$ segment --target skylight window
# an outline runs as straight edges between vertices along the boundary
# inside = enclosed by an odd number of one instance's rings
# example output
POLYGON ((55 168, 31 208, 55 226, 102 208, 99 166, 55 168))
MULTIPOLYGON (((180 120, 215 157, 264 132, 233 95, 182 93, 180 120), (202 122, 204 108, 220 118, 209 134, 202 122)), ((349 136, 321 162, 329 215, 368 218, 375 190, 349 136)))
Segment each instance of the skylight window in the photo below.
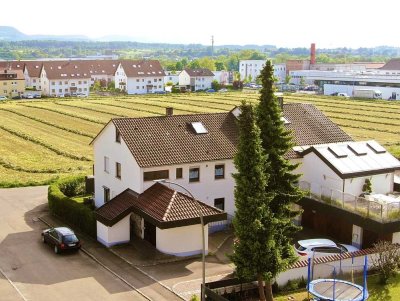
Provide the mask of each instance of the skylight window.
POLYGON ((336 145, 332 145, 328 147, 328 150, 337 158, 344 158, 348 156, 347 153, 338 146, 336 145))
POLYGON ((375 141, 371 141, 367 142, 368 147, 370 147, 374 152, 378 154, 385 153, 386 151, 386 149, 384 148, 379 144, 375 141))
POLYGON ((285 117, 281 117, 281 121, 283 121, 285 125, 287 124, 291 124, 291 122, 287 119, 285 117))
POLYGON ((367 155, 368 150, 367 149, 366 145, 358 143, 350 143, 348 146, 349 149, 358 156, 367 155))
POLYGON ((202 122, 192 122, 191 124, 193 128, 197 135, 198 134, 204 134, 208 133, 208 131, 205 127, 202 122))

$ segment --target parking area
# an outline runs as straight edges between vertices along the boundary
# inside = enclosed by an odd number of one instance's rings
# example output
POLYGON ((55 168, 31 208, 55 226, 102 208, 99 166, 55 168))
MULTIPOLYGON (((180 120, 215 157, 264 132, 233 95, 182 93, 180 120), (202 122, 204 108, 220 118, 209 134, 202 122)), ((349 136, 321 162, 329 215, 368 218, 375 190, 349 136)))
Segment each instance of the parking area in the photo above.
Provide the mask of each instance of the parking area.
POLYGON ((42 243, 40 239, 40 232, 47 227, 36 218, 47 211, 47 187, 31 187, 30 188, 8 189, 0 189, 0 202, 2 206, 0 213, 0 292, 1 300, 81 300, 146 300, 144 297, 89 258, 82 252, 56 255, 50 247, 42 243))

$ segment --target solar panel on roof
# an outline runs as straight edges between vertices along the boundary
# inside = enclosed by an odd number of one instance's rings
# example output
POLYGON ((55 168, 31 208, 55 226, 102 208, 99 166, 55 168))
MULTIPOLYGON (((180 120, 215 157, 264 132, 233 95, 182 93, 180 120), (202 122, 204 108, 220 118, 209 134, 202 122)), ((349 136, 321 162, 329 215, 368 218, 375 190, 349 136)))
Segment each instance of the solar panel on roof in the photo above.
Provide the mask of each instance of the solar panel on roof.
POLYGON ((328 150, 334 155, 336 156, 334 157, 340 158, 344 158, 348 156, 346 152, 342 150, 339 146, 335 145, 332 145, 328 147, 328 150))
POLYGON ((202 122, 192 122, 191 124, 194 130, 197 134, 204 134, 208 133, 207 129, 204 126, 202 122))
POLYGON ((371 141, 367 142, 367 144, 374 152, 378 154, 383 153, 387 152, 386 151, 386 149, 381 146, 381 145, 374 141, 371 141))
POLYGON ((357 143, 349 143, 348 146, 349 149, 354 153, 359 156, 366 155, 367 155, 368 150, 365 144, 357 143))

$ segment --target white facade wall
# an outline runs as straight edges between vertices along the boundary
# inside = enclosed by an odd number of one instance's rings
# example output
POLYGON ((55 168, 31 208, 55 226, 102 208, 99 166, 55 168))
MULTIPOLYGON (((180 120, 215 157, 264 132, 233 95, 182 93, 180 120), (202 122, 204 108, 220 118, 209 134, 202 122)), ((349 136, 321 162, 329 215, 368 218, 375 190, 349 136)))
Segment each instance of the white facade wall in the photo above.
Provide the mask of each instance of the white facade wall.
POLYGON ((143 177, 140 172, 140 169, 122 138, 121 139, 121 143, 115 142, 116 129, 113 123, 111 121, 105 128, 99 137, 94 142, 94 163, 95 185, 95 206, 98 207, 104 204, 104 187, 110 188, 110 199, 111 199, 128 188, 141 194, 141 185, 143 177), (121 179, 116 177, 116 162, 121 163, 121 179), (109 165, 109 170, 107 173, 104 169, 104 157, 108 157, 109 165))
POLYGON ((126 90, 127 77, 123 68, 121 64, 120 63, 115 73, 114 79, 115 81, 115 88, 117 89, 126 90), (120 84, 123 83, 125 84, 120 84))
MULTIPOLYGON (((178 256, 188 256, 202 253, 202 244, 201 225, 197 224, 193 225, 168 229, 162 229, 156 228, 156 248, 160 251, 164 253, 173 255, 178 256)), ((203 229, 205 238, 205 254, 209 253, 208 252, 208 225, 205 225, 203 229)))
POLYGON ((164 76, 159 75, 161 76, 149 77, 127 77, 127 90, 126 90, 128 94, 144 94, 151 93, 160 92, 164 91, 164 76))
POLYGON ((184 70, 179 74, 179 85, 184 85, 186 86, 191 84, 190 81, 190 77, 188 73, 184 70))
POLYGON ((96 222, 97 228, 97 240, 108 247, 118 244, 126 243, 130 241, 130 216, 128 215, 111 227, 107 227, 98 221, 96 222))
POLYGON ((363 86, 355 85, 357 86, 349 85, 342 85, 328 84, 324 84, 324 95, 330 95, 337 92, 342 93, 346 93, 351 97, 355 96, 354 95, 354 90, 361 89, 366 89, 377 90, 381 92, 382 94, 382 99, 386 99, 386 100, 390 98, 393 99, 395 95, 396 96, 396 100, 400 100, 400 88, 392 87, 387 87, 367 86, 363 86))
POLYGON ((213 75, 214 73, 213 82, 214 80, 218 81, 219 84, 224 85, 229 84, 229 79, 230 73, 227 71, 212 71, 213 75))
MULTIPOLYGON (((266 62, 265 60, 241 60, 239 63, 239 71, 241 80, 248 80, 250 75, 251 76, 251 80, 252 82, 256 82, 257 77, 260 75, 261 71, 264 67, 266 62)), ((277 79, 277 83, 281 83, 285 81, 286 73, 286 64, 275 64, 273 65, 274 69, 274 75, 277 79)))
POLYGON ((386 194, 393 191, 393 173, 388 173, 384 174, 381 174, 361 177, 348 179, 345 180, 345 192, 353 195, 358 196, 362 193, 362 188, 365 183, 365 180, 368 179, 371 181, 372 187, 372 193, 377 194, 386 194))
MULTIPOLYGON (((153 168, 144 168, 142 172, 168 169, 169 173, 169 181, 178 183, 190 191, 195 198, 213 207, 215 198, 225 198, 224 211, 231 215, 234 215, 234 180, 231 174, 236 171, 232 160, 221 160, 219 161, 211 161, 189 164, 184 164, 153 168), (189 182, 189 169, 196 167, 200 168, 200 181, 196 182, 189 182), (224 163, 225 169, 225 175, 224 179, 215 179, 214 173, 215 171, 215 165, 219 165, 224 163), (176 168, 182 168, 182 179, 176 179, 176 168)), ((149 181, 143 182, 143 174, 140 181, 144 184, 139 192, 142 192, 154 184, 154 181, 149 181)), ((186 193, 186 192, 175 185, 169 185, 172 189, 186 193)))
POLYGON ((43 95, 49 95, 50 87, 50 82, 47 77, 46 71, 43 68, 40 77, 40 82, 42 87, 42 91, 43 95))
POLYGON ((195 86, 195 91, 202 90, 206 90, 211 88, 212 80, 213 82, 214 77, 210 76, 200 76, 194 78, 195 86))
POLYGON ((60 79, 53 79, 49 80, 50 85, 49 86, 49 91, 48 95, 53 96, 58 96, 62 94, 71 93, 81 93, 86 95, 87 97, 89 94, 91 79, 89 78, 81 78, 77 79, 69 78, 64 78, 60 79))
POLYGON ((172 82, 174 86, 175 85, 179 85, 179 74, 166 74, 168 75, 164 76, 164 83, 167 84, 168 82, 172 82))

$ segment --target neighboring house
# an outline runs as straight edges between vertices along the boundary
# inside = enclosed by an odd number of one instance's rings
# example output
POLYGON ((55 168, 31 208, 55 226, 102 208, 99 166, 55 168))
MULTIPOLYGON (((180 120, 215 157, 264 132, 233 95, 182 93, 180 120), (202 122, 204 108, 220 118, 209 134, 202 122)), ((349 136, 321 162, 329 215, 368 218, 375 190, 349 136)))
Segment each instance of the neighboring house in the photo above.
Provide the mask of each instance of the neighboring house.
POLYGON ((2 69, 0 72, 0 96, 4 96, 9 97, 11 98, 16 96, 20 96, 24 93, 25 89, 25 81, 24 76, 22 70, 2 69))
POLYGON ((121 61, 118 66, 115 73, 115 87, 127 92, 129 94, 142 94, 164 92, 164 79, 165 73, 159 61, 155 60, 142 60, 138 61, 128 60, 126 61, 121 61))
MULTIPOLYGON (((244 81, 246 80, 252 82, 256 82, 257 78, 260 74, 265 65, 266 60, 241 60, 239 63, 239 71, 241 80, 244 81)), ((274 64, 274 75, 277 79, 277 83, 281 83, 285 82, 286 72, 286 64, 274 64)))
POLYGON ((108 83, 115 81, 115 75, 120 61, 114 60, 107 60, 89 60, 87 61, 83 60, 78 63, 85 65, 89 70, 91 78, 91 86, 93 86, 95 81, 99 81, 102 86, 107 86, 108 83))
POLYGON ((38 90, 42 90, 41 75, 43 64, 42 62, 34 61, 26 61, 24 64, 24 69, 23 69, 25 80, 26 87, 33 88, 31 89, 38 90))
POLYGON ((41 73, 41 79, 42 93, 45 95, 56 97, 62 96, 66 94, 79 93, 89 95, 91 80, 91 75, 87 66, 79 64, 75 61, 51 61, 43 63, 43 67, 41 73))
POLYGON ((174 72, 169 71, 165 71, 166 74, 164 78, 164 83, 167 84, 168 82, 172 82, 174 86, 175 85, 179 85, 179 77, 180 71, 172 71, 174 72))
POLYGON ((382 239, 400 243, 400 195, 393 192, 395 172, 400 170, 400 162, 375 141, 364 141, 360 142, 351 142, 335 143, 294 148, 303 158, 299 171, 302 175, 300 179, 300 186, 308 192, 307 197, 302 199, 300 203, 304 210, 302 221, 303 225, 317 229, 323 233, 346 243, 351 243, 358 247, 370 247, 372 243, 382 239), (367 192, 367 182, 371 184, 371 193, 367 192))
MULTIPOLYGON (((98 239, 107 245, 114 244, 127 239, 129 231, 129 215, 133 209, 126 210, 118 205, 119 195, 129 188, 131 194, 140 196, 154 185, 154 180, 167 179, 186 187, 195 197, 206 205, 220 209, 228 214, 228 220, 234 213, 234 180, 231 175, 235 172, 233 160, 238 142, 238 131, 236 119, 240 113, 237 107, 230 112, 189 115, 173 115, 173 109, 168 108, 166 116, 141 118, 120 118, 111 120, 92 142, 94 148, 95 204, 100 215, 104 208, 115 207, 116 215, 121 214, 124 218, 119 224, 115 218, 115 223, 98 218, 98 239), (120 232, 126 234, 118 236, 120 232)), ((353 140, 312 105, 291 103, 283 106, 286 129, 293 130, 295 144, 299 146, 348 141, 353 140)), ((295 163, 301 162, 302 157, 292 149, 286 156, 295 163)), ((211 233, 221 226, 221 222, 210 221, 207 227, 211 233)), ((188 246, 187 250, 180 250, 181 253, 199 251, 188 246)), ((180 240, 171 240, 171 244, 180 244, 180 240)), ((193 228, 193 236, 200 239, 193 228)), ((131 215, 130 219, 139 220, 131 215)), ((180 189, 172 185, 171 188, 180 189)), ((145 215, 140 215, 146 220, 145 215)))
POLYGON ((231 71, 213 71, 211 72, 215 75, 214 76, 213 80, 216 80, 219 84, 224 85, 231 84, 233 81, 233 72, 231 71))
POLYGON ((179 86, 185 86, 187 90, 191 91, 206 90, 211 88, 211 84, 214 78, 214 74, 208 69, 204 68, 197 69, 184 69, 179 75, 179 86))

